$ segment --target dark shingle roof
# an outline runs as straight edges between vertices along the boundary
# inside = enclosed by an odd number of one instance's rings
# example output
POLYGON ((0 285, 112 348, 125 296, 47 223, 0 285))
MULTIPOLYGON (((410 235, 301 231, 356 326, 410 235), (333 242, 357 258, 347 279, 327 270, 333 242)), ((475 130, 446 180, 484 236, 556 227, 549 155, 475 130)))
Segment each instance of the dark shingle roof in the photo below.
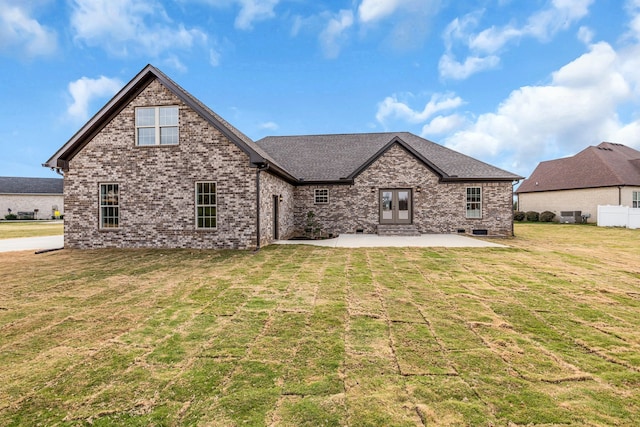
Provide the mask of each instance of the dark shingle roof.
POLYGON ((517 180, 523 178, 477 160, 407 132, 391 133, 392 132, 377 133, 267 137, 255 142, 284 168, 294 176, 305 181, 338 181, 345 178, 352 179, 392 144, 397 143, 404 147, 438 174, 445 180, 460 180, 464 179, 485 180, 517 180))
POLYGON ((35 178, 13 177, 0 177, 0 194, 63 194, 63 179, 59 178, 35 178))
POLYGON ((523 193, 588 188, 593 188, 626 185, 636 186, 640 184, 640 152, 621 144, 603 142, 597 146, 591 146, 571 157, 541 162, 536 168, 528 179, 524 180, 516 192, 523 193))

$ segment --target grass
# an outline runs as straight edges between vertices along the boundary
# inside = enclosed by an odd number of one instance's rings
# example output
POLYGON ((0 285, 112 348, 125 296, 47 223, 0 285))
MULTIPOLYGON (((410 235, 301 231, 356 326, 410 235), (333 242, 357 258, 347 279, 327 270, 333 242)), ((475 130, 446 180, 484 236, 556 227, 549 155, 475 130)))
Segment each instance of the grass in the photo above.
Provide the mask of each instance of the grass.
POLYGON ((340 249, 300 246, 268 246, 259 252, 131 250, 61 251, 40 255, 25 252, 0 255, 0 425, 158 425, 271 426, 576 425, 585 426, 635 425, 640 417, 640 231, 568 225, 518 224, 507 249, 386 248, 340 249))
POLYGON ((13 222, 8 222, 0 221, 0 239, 31 237, 51 236, 63 234, 63 225, 61 221, 51 222, 53 221, 35 221, 13 222))

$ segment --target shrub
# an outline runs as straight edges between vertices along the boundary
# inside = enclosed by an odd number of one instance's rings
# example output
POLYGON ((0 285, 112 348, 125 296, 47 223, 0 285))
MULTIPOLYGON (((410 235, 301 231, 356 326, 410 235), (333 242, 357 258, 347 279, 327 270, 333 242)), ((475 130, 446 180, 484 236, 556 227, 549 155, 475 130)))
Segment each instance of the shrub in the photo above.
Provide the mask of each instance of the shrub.
POLYGON ((539 221, 539 213, 535 211, 527 211, 525 215, 526 215, 526 220, 530 222, 535 222, 539 221))
POLYGON ((8 220, 15 220, 17 219, 17 215, 13 214, 7 214, 6 216, 5 214, 5 219, 8 220))
POLYGON ((519 211, 515 211, 513 217, 515 221, 523 221, 525 218, 525 212, 519 211))
POLYGON ((549 211, 545 211, 541 213, 539 219, 542 222, 552 222, 555 217, 555 213, 549 211))

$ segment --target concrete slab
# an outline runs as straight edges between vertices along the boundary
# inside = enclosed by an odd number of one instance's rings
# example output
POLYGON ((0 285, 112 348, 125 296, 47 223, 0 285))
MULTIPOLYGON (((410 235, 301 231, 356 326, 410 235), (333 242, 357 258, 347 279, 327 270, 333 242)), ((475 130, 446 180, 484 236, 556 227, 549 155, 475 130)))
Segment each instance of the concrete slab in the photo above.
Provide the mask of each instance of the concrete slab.
POLYGON ((58 236, 32 237, 26 238, 0 239, 0 252, 28 251, 27 250, 33 251, 51 249, 55 249, 64 247, 64 236, 60 235, 58 236))
POLYGON ((370 234, 341 234, 336 238, 321 240, 282 240, 274 242, 276 244, 304 244, 318 246, 351 248, 368 247, 483 247, 504 248, 508 246, 497 243, 478 239, 463 235, 455 234, 423 234, 419 236, 381 236, 370 234))

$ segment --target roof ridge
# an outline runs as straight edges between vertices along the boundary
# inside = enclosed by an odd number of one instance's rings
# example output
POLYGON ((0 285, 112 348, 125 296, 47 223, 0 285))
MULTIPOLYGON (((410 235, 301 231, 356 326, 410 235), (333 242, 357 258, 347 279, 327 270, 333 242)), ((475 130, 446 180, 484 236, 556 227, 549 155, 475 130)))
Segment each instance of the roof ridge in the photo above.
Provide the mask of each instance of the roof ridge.
POLYGON ((262 138, 259 140, 270 138, 284 138, 307 137, 335 136, 345 136, 368 135, 392 135, 407 134, 411 134, 411 132, 405 131, 401 131, 399 132, 353 132, 331 133, 305 134, 283 135, 269 135, 262 138))
MULTIPOLYGON (((607 171, 617 180, 619 184, 625 183, 623 177, 619 174, 619 170, 613 167, 613 165, 603 156, 613 154, 626 157, 621 153, 608 147, 601 147, 602 143, 595 147, 588 147, 594 149, 593 152, 607 171)), ((629 159, 624 159, 625 161, 629 161, 629 159)))

